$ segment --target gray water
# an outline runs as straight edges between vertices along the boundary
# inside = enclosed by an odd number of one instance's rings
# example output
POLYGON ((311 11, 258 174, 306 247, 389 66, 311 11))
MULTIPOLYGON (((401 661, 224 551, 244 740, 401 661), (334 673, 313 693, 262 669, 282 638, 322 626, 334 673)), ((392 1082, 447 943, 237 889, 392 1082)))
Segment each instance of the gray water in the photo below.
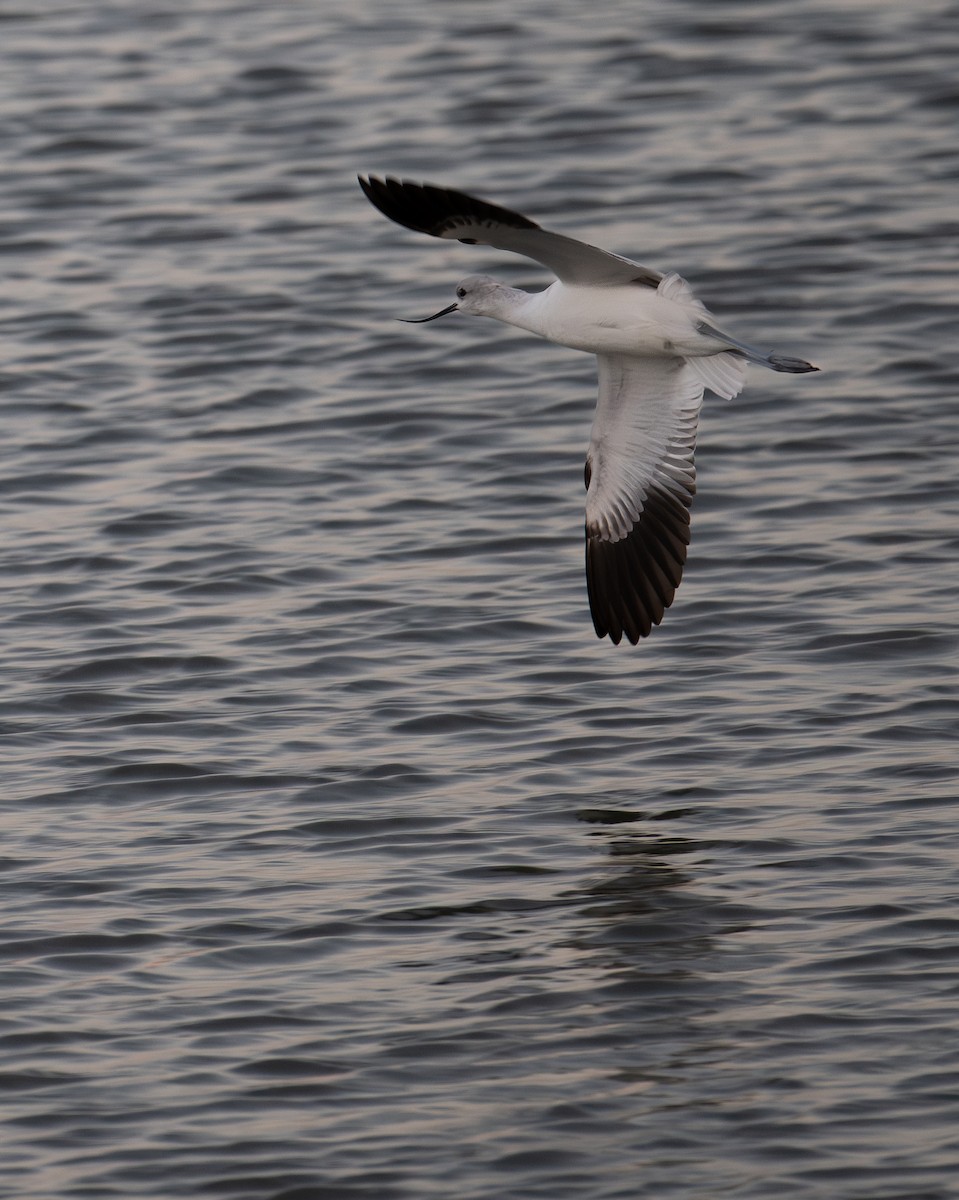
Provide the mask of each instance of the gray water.
POLYGON ((946 1200, 959 1194, 959 841, 956 828, 959 709, 959 375, 956 352, 959 7, 945 0, 482 3, 50 2, 2 10, 0 645, 3 905, 0 1028, 0 1192, 7 1198, 214 1197, 230 1200, 715 1200, 946 1200), (534 289, 549 280, 533 263, 400 230, 367 205, 355 172, 388 172, 467 189, 658 268, 679 270, 739 337, 819 363, 816 377, 753 372, 739 400, 706 399, 688 572, 663 626, 637 648, 597 641, 589 620, 582 564, 582 467, 596 386, 592 360, 479 318, 400 326, 449 303, 457 278, 481 270, 534 289))

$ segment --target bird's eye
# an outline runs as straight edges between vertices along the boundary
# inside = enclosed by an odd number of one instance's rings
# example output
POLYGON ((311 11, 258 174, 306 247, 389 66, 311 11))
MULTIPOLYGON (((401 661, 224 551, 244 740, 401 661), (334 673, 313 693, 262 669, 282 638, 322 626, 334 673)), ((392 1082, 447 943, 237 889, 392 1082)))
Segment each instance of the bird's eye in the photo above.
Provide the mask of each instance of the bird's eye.
POLYGON ((463 287, 457 287, 456 294, 459 299, 465 298, 466 294, 466 289, 463 287))

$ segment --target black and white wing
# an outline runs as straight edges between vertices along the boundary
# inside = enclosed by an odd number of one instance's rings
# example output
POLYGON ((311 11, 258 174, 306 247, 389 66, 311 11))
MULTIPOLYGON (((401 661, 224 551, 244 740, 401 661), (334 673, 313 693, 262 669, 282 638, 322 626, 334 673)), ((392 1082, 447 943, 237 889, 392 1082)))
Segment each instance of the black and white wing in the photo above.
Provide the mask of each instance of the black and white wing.
POLYGON ((384 179, 357 177, 361 187, 372 204, 388 218, 405 227, 434 236, 474 244, 482 244, 523 255, 547 267, 564 283, 600 286, 636 283, 656 288, 662 278, 661 273, 572 238, 545 230, 523 215, 454 190, 389 178, 384 179))
POLYGON ((694 449, 704 383, 684 359, 635 358, 618 355, 599 355, 599 397, 586 464, 586 570, 590 607, 596 633, 618 644, 624 635, 634 644, 662 620, 682 577, 689 540, 689 510, 695 491, 694 449))

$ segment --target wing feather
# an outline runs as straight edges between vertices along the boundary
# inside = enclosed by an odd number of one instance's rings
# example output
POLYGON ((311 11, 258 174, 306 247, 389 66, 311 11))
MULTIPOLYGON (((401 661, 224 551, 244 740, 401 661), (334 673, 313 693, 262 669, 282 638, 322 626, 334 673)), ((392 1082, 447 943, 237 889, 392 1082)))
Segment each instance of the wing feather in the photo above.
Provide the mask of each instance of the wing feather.
POLYGON ((660 622, 681 580, 689 541, 689 510, 695 491, 694 449, 704 385, 698 373, 683 359, 632 358, 619 355, 599 355, 600 391, 587 460, 586 543, 586 573, 590 607, 596 632, 618 644, 624 635, 634 644, 660 622))
POLYGON ((562 281, 569 284, 620 285, 632 282, 656 288, 663 277, 661 273, 572 238, 545 230, 521 214, 458 191, 388 177, 384 179, 357 177, 369 201, 388 218, 405 227, 437 237, 459 240, 469 244, 483 244, 522 255, 547 267, 562 281))

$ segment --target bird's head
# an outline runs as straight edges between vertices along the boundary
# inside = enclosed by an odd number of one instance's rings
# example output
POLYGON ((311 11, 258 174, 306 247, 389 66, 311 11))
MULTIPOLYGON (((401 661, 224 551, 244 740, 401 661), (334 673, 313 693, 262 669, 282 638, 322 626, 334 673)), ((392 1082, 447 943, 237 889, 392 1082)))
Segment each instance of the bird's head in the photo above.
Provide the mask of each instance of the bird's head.
POLYGON ((454 312, 459 311, 473 315, 487 315, 492 316, 498 313, 505 288, 502 284, 488 276, 480 275, 472 275, 461 280, 456 288, 456 302, 426 318, 407 320, 407 323, 422 323, 429 322, 454 312))

